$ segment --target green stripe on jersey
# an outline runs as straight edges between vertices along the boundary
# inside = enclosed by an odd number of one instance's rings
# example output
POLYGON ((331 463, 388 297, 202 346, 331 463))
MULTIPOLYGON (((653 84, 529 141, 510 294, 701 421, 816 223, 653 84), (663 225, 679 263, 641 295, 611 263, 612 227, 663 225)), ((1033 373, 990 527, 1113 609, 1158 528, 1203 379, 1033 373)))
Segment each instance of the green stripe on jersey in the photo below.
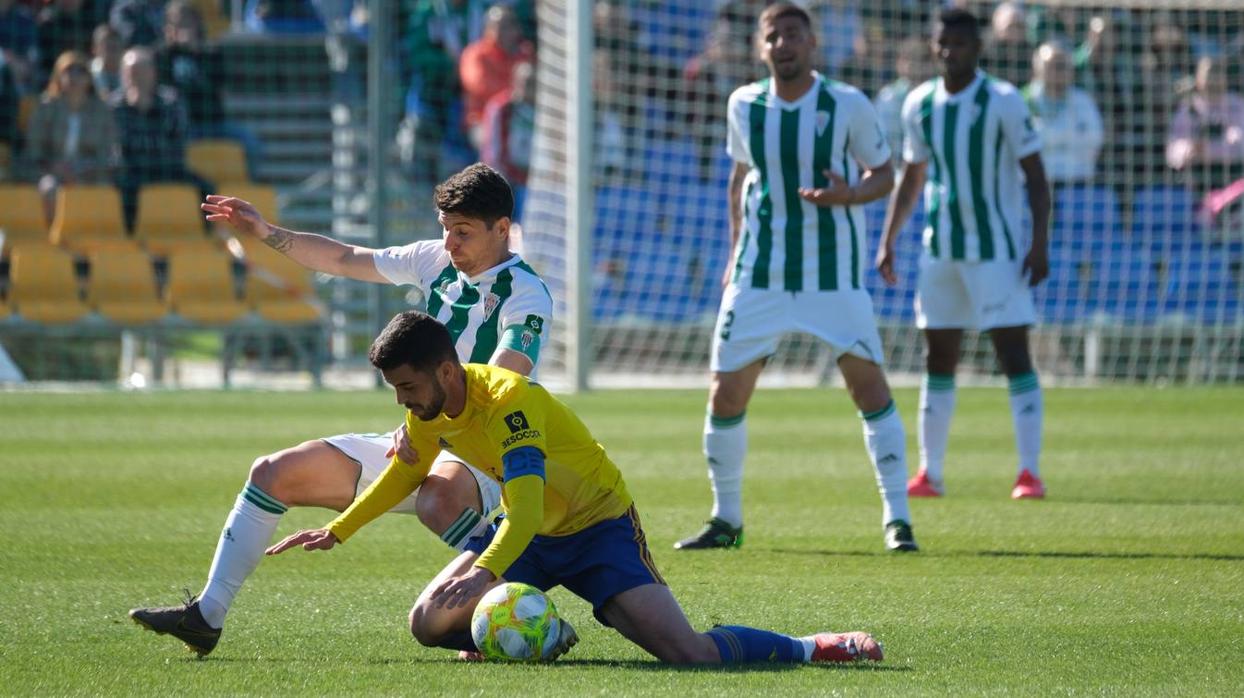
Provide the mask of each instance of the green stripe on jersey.
POLYGON ((1002 226, 1004 237, 1007 247, 1009 259, 1016 259, 1016 252, 1008 222, 1001 205, 1000 179, 1001 165, 1001 153, 1003 142, 1003 130, 999 126, 995 143, 994 154, 995 167, 994 172, 994 205, 1002 226))
POLYGON ((779 153, 783 182, 785 211, 784 244, 784 289, 793 292, 802 291, 803 263, 803 212, 798 191, 799 183, 799 124, 802 110, 780 110, 780 134, 779 153))
POLYGON ((509 267, 499 272, 495 280, 491 286, 490 293, 496 296, 498 300, 495 306, 476 332, 473 350, 468 362, 475 363, 487 363, 492 356, 496 349, 498 340, 498 325, 502 307, 512 294, 513 275, 509 267))
MULTIPOLYGON (((836 223, 832 208, 817 206, 818 268, 818 290, 838 290, 837 259, 837 238, 836 223)), ((832 152, 836 112, 836 102, 828 89, 822 89, 818 95, 817 112, 826 111, 829 116, 825 131, 815 139, 814 146, 812 171, 814 188, 822 188, 828 186, 828 179, 823 173, 831 167, 832 152)))
POLYGON ((430 287, 427 303, 427 314, 436 318, 443 305, 445 300, 442 289, 446 284, 451 283, 457 279, 457 270, 450 264, 445 267, 430 287))
MULTIPOLYGON (((858 233, 853 215, 851 206, 844 206, 843 208, 849 224, 850 230, 851 258, 851 289, 860 289, 859 270, 859 246, 858 233)), ((848 159, 849 145, 849 132, 844 139, 843 156, 843 176, 848 186, 850 185, 850 168, 848 159)))
POLYGON ((929 186, 933 193, 932 199, 927 212, 927 221, 931 231, 929 245, 931 255, 936 258, 940 256, 939 226, 942 171, 940 155, 934 146, 933 137, 933 116, 934 112, 933 101, 936 88, 934 87, 922 98, 919 111, 919 116, 925 142, 932 155, 933 165, 932 177, 929 186))
POLYGON ((990 213, 986 202, 984 184, 985 179, 984 164, 984 143, 990 94, 987 81, 982 79, 974 97, 975 117, 969 132, 969 172, 977 235, 979 243, 979 260, 992 260, 995 256, 994 243, 990 220, 990 213))
POLYGON ((750 238, 750 227, 747 223, 750 219, 750 204, 752 192, 755 186, 755 182, 749 182, 744 194, 743 205, 742 234, 735 251, 734 270, 731 279, 731 283, 736 283, 742 271, 744 257, 750 238))
POLYGON ((477 286, 464 283, 462 293, 457 301, 452 303, 452 312, 449 320, 445 325, 451 336, 452 341, 455 345, 468 324, 470 310, 480 299, 480 294, 477 286))
POLYGON ((965 259, 965 230, 959 206, 959 195, 957 178, 956 143, 959 105, 955 103, 947 103, 944 110, 943 137, 943 151, 948 189, 946 204, 950 219, 951 259, 965 259))
POLYGON ((767 110, 769 79, 764 79, 759 84, 761 92, 750 106, 749 116, 750 136, 749 147, 753 164, 760 176, 760 198, 757 208, 758 229, 756 238, 757 252, 752 271, 752 288, 768 288, 770 284, 769 267, 772 249, 772 202, 770 196, 770 184, 765 153, 765 123, 767 110))

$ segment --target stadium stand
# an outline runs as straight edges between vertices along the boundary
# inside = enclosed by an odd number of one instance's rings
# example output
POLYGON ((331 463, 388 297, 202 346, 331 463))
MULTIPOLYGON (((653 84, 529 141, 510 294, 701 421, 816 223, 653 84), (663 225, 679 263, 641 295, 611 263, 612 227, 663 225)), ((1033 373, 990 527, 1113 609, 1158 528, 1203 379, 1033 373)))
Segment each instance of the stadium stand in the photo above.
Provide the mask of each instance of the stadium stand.
POLYGON ((245 151, 239 142, 227 139, 202 139, 189 142, 187 146, 187 167, 200 176, 216 184, 218 189, 227 184, 250 181, 247 169, 245 151))
POLYGON ((114 250, 106 252, 96 252, 90 256, 90 269, 87 287, 87 301, 93 309, 105 318, 119 325, 147 325, 162 319, 167 311, 159 297, 151 259, 143 252, 136 250, 114 250))
POLYGON ((184 184, 147 184, 140 190, 137 219, 133 238, 153 254, 165 255, 184 250, 200 250, 213 246, 205 234, 205 226, 198 208, 200 197, 198 190, 193 186, 184 184))
POLYGON ((81 300, 72 257, 64 251, 51 247, 22 247, 14 251, 11 262, 9 298, 22 318, 28 321, 55 325, 72 323, 82 319, 90 312, 90 308, 81 300))
POLYGON ((21 184, 0 184, 0 211, 4 211, 3 228, 5 236, 5 248, 35 244, 50 244, 47 224, 43 217, 42 200, 37 188, 33 185, 21 184))
POLYGON ((223 325, 239 320, 247 313, 248 307, 237 298, 231 258, 222 252, 195 250, 174 252, 168 258, 168 277, 165 297, 167 306, 181 318, 190 322, 202 325, 223 325))
POLYGON ((50 239, 57 245, 79 254, 89 254, 94 251, 112 249, 134 249, 137 244, 126 235, 123 219, 120 194, 115 187, 101 185, 62 186, 58 193, 55 216, 50 231, 50 239))

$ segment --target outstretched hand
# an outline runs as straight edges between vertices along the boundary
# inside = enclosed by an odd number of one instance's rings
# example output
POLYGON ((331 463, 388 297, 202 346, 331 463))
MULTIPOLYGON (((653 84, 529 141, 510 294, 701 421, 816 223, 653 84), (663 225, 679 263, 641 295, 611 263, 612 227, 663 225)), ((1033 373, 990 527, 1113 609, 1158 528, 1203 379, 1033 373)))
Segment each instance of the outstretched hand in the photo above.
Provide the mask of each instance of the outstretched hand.
POLYGON ((335 535, 327 529, 313 529, 311 530, 301 530, 285 538, 265 551, 266 555, 276 555, 300 544, 305 550, 329 550, 339 542, 335 535))
POLYGON ((852 188, 844 178, 826 168, 823 172, 828 181, 825 187, 817 188, 802 187, 798 189, 799 196, 817 206, 824 206, 847 205, 851 203, 854 195, 852 188))
POLYGON ((496 578, 489 570, 479 567, 472 567, 468 572, 460 576, 450 578, 438 586, 432 593, 431 600, 435 607, 451 609, 457 607, 465 607, 471 604, 475 598, 481 595, 496 578))
POLYGON ((405 423, 393 432, 393 443, 384 455, 388 458, 392 458, 396 455, 403 463, 410 464, 414 464, 418 462, 418 452, 412 447, 405 423))
POLYGON ((265 239, 270 234, 267 223, 255 207, 250 203, 239 198, 219 195, 209 195, 201 205, 201 209, 207 213, 206 219, 210 222, 226 223, 235 229, 249 234, 261 240, 265 239))

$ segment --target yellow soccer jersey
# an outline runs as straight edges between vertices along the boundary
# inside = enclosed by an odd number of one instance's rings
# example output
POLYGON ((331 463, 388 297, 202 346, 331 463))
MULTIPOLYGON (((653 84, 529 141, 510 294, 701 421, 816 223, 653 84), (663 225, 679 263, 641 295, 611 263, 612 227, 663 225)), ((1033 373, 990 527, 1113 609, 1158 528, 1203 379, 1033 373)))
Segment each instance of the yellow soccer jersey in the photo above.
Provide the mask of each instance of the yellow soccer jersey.
POLYGON ((418 452, 419 463, 406 464, 395 457, 383 474, 347 510, 327 526, 341 542, 414 491, 427 475, 437 453, 445 448, 503 484, 502 506, 507 516, 490 546, 476 564, 500 576, 522 552, 535 534, 554 536, 573 534, 597 523, 623 515, 633 503, 620 472, 580 419, 541 386, 512 371, 489 365, 465 364, 467 395, 464 411, 453 419, 443 414, 427 423, 408 412, 406 422, 412 447, 418 452), (545 456, 541 473, 538 458, 533 469, 530 459, 519 458, 529 446, 545 456), (505 460, 508 453, 511 464, 508 479, 505 460))

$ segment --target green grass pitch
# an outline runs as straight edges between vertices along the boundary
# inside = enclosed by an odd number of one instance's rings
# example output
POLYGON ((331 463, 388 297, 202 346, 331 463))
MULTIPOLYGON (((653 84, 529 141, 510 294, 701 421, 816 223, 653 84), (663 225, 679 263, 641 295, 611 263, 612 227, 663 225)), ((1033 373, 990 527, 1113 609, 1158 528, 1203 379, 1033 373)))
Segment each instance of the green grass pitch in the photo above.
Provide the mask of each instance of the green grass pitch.
MULTIPOLYGON (((656 560, 696 628, 735 622, 800 634, 823 630, 868 629, 886 644, 887 661, 875 667, 766 667, 719 670, 664 667, 592 619, 588 605, 558 589, 552 596, 583 641, 562 661, 541 666, 459 663, 451 652, 419 647, 408 635, 404 616, 423 584, 452 556, 413 517, 387 516, 329 554, 296 551, 263 562, 237 600, 220 645, 207 660, 197 661, 175 641, 142 630, 125 617, 129 607, 176 602, 182 586, 199 591, 222 523, 254 457, 319 435, 386 429, 401 419, 389 393, 184 393, 71 395, 0 393, 0 693, 34 695, 291 694, 546 695, 937 695, 984 694, 1239 695, 1244 678, 1244 397, 1239 389, 1126 388, 1047 390, 1044 475, 1051 494, 1044 502, 1013 502, 1007 497, 1014 475, 1011 427, 1004 389, 961 389, 947 469, 949 497, 913 503, 921 553, 899 557, 882 553, 879 504, 856 418, 843 390, 760 391, 749 412, 751 443, 745 486, 747 541, 741 550, 675 554, 670 543, 698 527, 711 503, 700 446, 703 392, 602 392, 568 398, 621 467, 638 504, 656 560)), ((324 510, 293 510, 278 533, 322 524, 331 517, 324 510)), ((898 393, 914 462, 916 392, 898 393)))

